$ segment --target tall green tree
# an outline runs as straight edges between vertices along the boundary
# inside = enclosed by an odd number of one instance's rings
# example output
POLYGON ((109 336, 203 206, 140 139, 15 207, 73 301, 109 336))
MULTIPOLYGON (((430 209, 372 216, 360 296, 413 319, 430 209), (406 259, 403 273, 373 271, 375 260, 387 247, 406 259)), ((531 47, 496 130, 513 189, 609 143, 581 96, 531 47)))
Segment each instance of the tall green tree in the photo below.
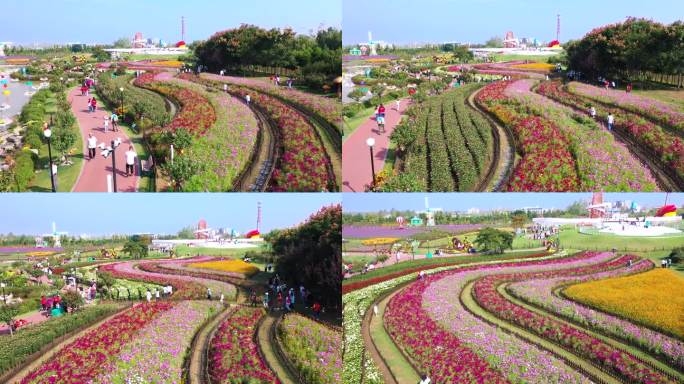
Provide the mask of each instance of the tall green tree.
POLYGON ((475 241, 480 251, 501 254, 506 249, 511 249, 513 241, 513 234, 510 232, 488 227, 479 230, 475 241))

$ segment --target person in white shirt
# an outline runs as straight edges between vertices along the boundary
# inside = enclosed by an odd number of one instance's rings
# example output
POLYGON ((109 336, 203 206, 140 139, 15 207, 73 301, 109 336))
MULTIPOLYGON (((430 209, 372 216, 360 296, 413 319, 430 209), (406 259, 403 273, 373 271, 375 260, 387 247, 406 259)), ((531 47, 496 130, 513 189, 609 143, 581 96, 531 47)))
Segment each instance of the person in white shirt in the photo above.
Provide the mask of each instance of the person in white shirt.
POLYGON ((591 106, 590 109, 590 114, 593 120, 594 119, 596 118, 596 110, 594 106, 591 106))
POLYGON ((126 164, 126 176, 133 175, 134 175, 135 163, 135 159, 137 156, 136 152, 134 150, 133 146, 129 146, 129 151, 125 152, 126 164))
POLYGON ((58 188, 58 180, 57 175, 58 169, 56 163, 53 162, 52 165, 52 176, 54 180, 55 190, 59 189, 58 188))
POLYGON ((109 123, 109 116, 105 116, 104 119, 103 128, 104 126, 104 132, 106 133, 108 129, 109 123))
POLYGON ((228 84, 224 84, 223 87, 224 92, 228 92, 228 84))
POLYGON ((155 299, 158 300, 159 300, 160 296, 160 293, 158 289, 155 289, 155 299))
POLYGON ((89 133, 89 136, 87 140, 88 141, 89 159, 93 159, 96 156, 97 139, 92 133, 89 133))
POLYGON ((609 113, 608 118, 607 116, 608 129, 609 131, 612 130, 614 122, 614 117, 612 113, 609 113))
POLYGON ((248 105, 249 103, 250 105, 251 98, 249 94, 248 93, 245 97, 245 99, 248 105))
POLYGON ((151 301, 152 294, 151 293, 148 288, 148 290, 146 292, 146 299, 148 303, 151 301))
POLYGON ((398 111, 400 110, 400 106, 401 102, 398 98, 395 102, 397 112, 398 111))
POLYGON ((429 384, 431 383, 431 379, 426 375, 422 375, 421 378, 421 382, 420 380, 419 384, 429 384))

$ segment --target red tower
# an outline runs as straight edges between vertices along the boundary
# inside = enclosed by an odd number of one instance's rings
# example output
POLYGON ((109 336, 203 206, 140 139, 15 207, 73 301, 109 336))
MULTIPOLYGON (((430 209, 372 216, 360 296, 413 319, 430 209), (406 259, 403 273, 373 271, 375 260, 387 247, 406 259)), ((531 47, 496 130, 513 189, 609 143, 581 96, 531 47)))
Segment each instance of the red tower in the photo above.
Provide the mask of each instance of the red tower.
MULTIPOLYGON (((594 192, 592 196, 592 200, 591 205, 593 206, 597 206, 603 204, 603 193, 601 192, 594 192)), ((590 208, 590 218, 600 218, 604 217, 605 213, 602 209, 598 208, 590 208)))
POLYGON ((208 239, 207 226, 207 222, 203 219, 201 219, 198 224, 197 226, 197 230, 195 234, 196 239, 208 239))

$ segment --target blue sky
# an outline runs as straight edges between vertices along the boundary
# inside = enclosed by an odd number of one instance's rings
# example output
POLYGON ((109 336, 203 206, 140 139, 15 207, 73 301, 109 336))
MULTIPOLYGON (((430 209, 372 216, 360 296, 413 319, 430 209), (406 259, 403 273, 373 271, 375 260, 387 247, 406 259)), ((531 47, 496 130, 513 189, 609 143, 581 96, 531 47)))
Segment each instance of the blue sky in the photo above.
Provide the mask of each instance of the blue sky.
POLYGON ((110 43, 122 36, 131 37, 137 32, 142 32, 145 37, 160 38, 168 42, 177 42, 181 36, 181 15, 186 17, 186 41, 206 39, 215 32, 238 26, 242 23, 255 24, 264 27, 292 27, 297 33, 308 33, 310 29, 317 30, 319 24, 341 28, 341 14, 342 0, 289 0, 285 2, 277 0, 253 0, 249 1, 233 0, 3 0, 0 4, 0 41, 10 41, 22 43, 44 42, 51 43, 81 42, 86 43, 96 42, 110 43))
POLYGON ((346 45, 367 41, 368 30, 373 31, 373 39, 397 43, 458 41, 463 42, 483 42, 495 35, 503 36, 508 31, 513 31, 517 37, 533 37, 545 42, 556 38, 556 15, 561 14, 561 41, 579 38, 595 27, 624 20, 628 16, 644 17, 667 23, 683 17, 684 3, 680 0, 575 0, 569 1, 525 0, 343 0, 343 40, 346 45))
MULTIPOLYGON (((578 200, 591 200, 592 193, 450 193, 398 193, 364 194, 345 193, 343 199, 343 212, 375 212, 381 210, 397 209, 402 210, 424 210, 424 197, 429 196, 430 207, 439 208, 450 211, 464 211, 474 207, 484 211, 499 208, 515 209, 524 207, 563 208, 578 200)), ((666 193, 604 193, 604 201, 631 200, 644 207, 651 207, 662 206, 665 201, 666 193)), ((667 202, 681 207, 684 203, 684 193, 671 193, 667 202)))
POLYGON ((262 231, 267 232, 272 229, 289 227, 300 223, 324 206, 341 202, 341 194, 315 193, 264 193, 260 194, 246 193, 220 193, 148 194, 64 193, 56 194, 44 193, 36 194, 0 194, 0 206, 2 210, 0 221, 0 233, 30 234, 51 232, 51 222, 56 222, 58 231, 68 231, 70 235, 124 233, 175 233, 183 227, 195 224, 201 219, 205 219, 211 228, 231 228, 243 233, 256 227, 257 201, 262 202, 262 231))

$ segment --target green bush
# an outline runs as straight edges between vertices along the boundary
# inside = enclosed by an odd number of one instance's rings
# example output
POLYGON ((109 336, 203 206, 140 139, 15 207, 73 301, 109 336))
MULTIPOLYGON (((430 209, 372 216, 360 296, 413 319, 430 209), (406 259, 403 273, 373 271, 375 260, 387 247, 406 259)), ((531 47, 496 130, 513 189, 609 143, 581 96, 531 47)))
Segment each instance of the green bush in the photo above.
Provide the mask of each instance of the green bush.
POLYGON ((26 191, 30 183, 34 176, 34 162, 31 153, 26 151, 20 151, 15 158, 15 164, 14 168, 15 176, 15 181, 17 192, 22 192, 26 191))
POLYGON ((57 338, 71 332, 88 326, 107 316, 113 314, 120 306, 111 304, 106 304, 85 308, 78 312, 73 314, 48 320, 42 323, 19 330, 14 336, 4 335, 0 336, 0 374, 1 374, 24 362, 28 357, 57 338))

